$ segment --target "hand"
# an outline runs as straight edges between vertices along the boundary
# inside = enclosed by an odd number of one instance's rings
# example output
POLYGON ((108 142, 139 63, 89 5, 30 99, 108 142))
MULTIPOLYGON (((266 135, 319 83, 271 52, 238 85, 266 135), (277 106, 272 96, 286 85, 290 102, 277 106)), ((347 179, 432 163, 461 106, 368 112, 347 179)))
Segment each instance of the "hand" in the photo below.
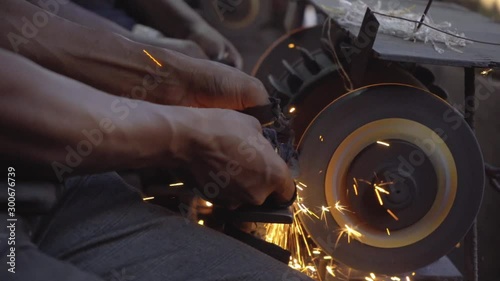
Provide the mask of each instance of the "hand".
POLYGON ((208 56, 204 52, 199 45, 194 42, 190 40, 176 39, 172 38, 162 37, 154 38, 137 34, 133 34, 129 37, 133 40, 141 43, 171 50, 181 53, 194 58, 204 59, 208 59, 208 56))
POLYGON ((264 105, 269 103, 269 97, 265 88, 259 80, 244 73, 234 68, 218 63, 205 60, 184 60, 185 64, 179 70, 175 75, 174 82, 169 84, 166 90, 169 94, 161 94, 157 95, 156 103, 171 105, 175 105, 208 108, 221 108, 239 110, 260 105, 264 105))
POLYGON ((194 26, 191 30, 191 32, 187 38, 197 43, 203 50, 211 60, 222 62, 235 67, 242 70, 243 65, 243 61, 241 56, 235 47, 225 38, 216 30, 205 23, 201 23, 194 26))
POLYGON ((189 148, 191 154, 188 168, 200 186, 199 190, 202 196, 215 203, 234 209, 243 204, 260 205, 270 196, 279 203, 289 202, 294 195, 295 189, 293 181, 287 166, 274 150, 267 140, 262 136, 260 123, 254 118, 231 110, 213 109, 191 109, 195 115, 194 119, 186 120, 186 126, 193 126, 193 128, 186 128, 192 142, 189 148))

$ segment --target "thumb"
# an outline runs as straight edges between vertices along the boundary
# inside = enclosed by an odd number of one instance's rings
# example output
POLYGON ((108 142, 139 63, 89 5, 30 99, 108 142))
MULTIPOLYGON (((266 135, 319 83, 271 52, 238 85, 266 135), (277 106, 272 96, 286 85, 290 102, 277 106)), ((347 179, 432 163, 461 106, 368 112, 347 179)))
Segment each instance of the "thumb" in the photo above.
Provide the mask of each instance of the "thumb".
POLYGON ((297 194, 295 183, 291 177, 288 177, 289 181, 288 179, 284 184, 283 183, 282 190, 273 192, 269 198, 274 206, 278 207, 288 207, 292 205, 296 198, 297 194))

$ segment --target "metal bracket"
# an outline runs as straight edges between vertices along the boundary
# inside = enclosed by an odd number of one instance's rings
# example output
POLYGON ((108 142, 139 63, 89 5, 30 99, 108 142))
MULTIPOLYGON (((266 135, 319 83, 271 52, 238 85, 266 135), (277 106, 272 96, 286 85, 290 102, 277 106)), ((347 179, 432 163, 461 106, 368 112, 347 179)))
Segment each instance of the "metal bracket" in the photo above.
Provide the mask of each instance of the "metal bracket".
POLYGON ((355 38, 351 47, 352 48, 351 52, 352 56, 350 64, 350 76, 354 87, 356 88, 360 86, 367 68, 369 61, 372 56, 372 50, 380 24, 379 23, 374 14, 368 7, 366 12, 357 37, 355 38))

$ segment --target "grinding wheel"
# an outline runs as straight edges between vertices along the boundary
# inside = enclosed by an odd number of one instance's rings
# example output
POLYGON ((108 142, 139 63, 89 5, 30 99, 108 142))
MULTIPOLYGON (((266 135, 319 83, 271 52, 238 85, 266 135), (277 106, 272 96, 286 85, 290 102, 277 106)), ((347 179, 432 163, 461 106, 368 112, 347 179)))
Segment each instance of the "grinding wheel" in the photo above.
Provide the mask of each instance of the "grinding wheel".
POLYGON ((459 113, 445 102, 429 92, 415 87, 399 84, 379 84, 365 87, 345 94, 328 105, 313 119, 302 136, 298 145, 300 170, 299 183, 299 203, 321 216, 320 220, 303 212, 299 212, 301 221, 314 242, 338 261, 358 270, 388 274, 396 274, 414 270, 431 263, 449 252, 464 236, 474 220, 480 207, 484 185, 484 169, 481 151, 473 133, 459 113))

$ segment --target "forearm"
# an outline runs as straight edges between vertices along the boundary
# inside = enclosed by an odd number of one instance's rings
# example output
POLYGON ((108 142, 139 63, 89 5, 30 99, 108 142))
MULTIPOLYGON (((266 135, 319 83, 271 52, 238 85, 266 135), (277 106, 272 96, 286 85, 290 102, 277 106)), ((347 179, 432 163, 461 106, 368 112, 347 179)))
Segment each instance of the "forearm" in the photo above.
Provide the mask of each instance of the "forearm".
POLYGON ((190 143, 183 138, 184 134, 179 125, 190 120, 189 109, 156 105, 151 103, 121 98, 106 94, 83 84, 46 70, 25 59, 0 49, 0 59, 5 67, 0 68, 0 87, 4 90, 0 91, 0 155, 9 158, 19 158, 45 171, 53 170, 59 178, 78 173, 100 172, 119 169, 129 169, 154 166, 174 166, 186 160, 187 154, 183 154, 184 146, 190 143))
MULTIPOLYGON (((49 16, 41 9, 25 1, 11 0, 4 0, 0 12, 0 32, 8 36, 0 36, 0 46, 18 53, 56 72, 83 82, 106 92, 117 95, 124 96, 130 95, 134 87, 152 83, 152 77, 145 78, 149 74, 155 76, 154 79, 164 81, 154 87, 150 86, 149 94, 157 92, 165 92, 164 87, 168 86, 168 81, 176 81, 176 72, 181 68, 186 57, 182 58, 175 52, 142 44, 128 40, 124 37, 111 32, 87 28, 56 16, 49 16), (35 14, 44 15, 48 17, 47 24, 36 27, 31 20, 35 14), (162 64, 161 68, 142 51, 146 50, 156 58, 162 64), (27 27, 26 18, 30 21, 33 28, 27 27), (26 29, 33 31, 27 33, 26 29), (144 82, 146 78, 150 82, 144 82)), ((152 100, 153 96, 147 95, 146 100, 152 100)))
POLYGON ((49 6, 45 4, 49 1, 31 0, 26 0, 29 2, 56 15, 71 21, 82 25, 88 27, 98 29, 107 30, 114 33, 119 34, 128 38, 132 38, 132 33, 128 30, 113 22, 105 18, 100 16, 93 12, 81 7, 74 3, 70 2, 63 4, 54 5, 49 6))
POLYGON ((194 27, 200 24, 206 24, 202 18, 182 0, 152 0, 148 1, 136 0, 127 0, 131 8, 138 11, 142 15, 147 15, 142 17, 146 24, 148 24, 152 26, 169 36, 177 38, 184 38, 188 37, 194 27))

